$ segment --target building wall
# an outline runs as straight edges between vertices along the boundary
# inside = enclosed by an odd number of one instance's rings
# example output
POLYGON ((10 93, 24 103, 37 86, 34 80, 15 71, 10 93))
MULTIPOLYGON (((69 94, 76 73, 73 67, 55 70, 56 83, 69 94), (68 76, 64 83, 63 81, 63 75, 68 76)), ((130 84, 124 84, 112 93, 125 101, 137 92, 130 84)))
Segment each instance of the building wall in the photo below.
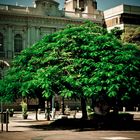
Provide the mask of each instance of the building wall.
POLYGON ((133 26, 133 25, 138 27, 139 25, 140 27, 140 6, 122 5, 124 4, 120 5, 110 9, 104 11, 104 17, 107 29, 110 30, 114 28, 115 27, 120 27, 120 29, 124 29, 124 31, 126 26, 131 26, 129 25, 133 26))
POLYGON ((4 40, 3 45, 4 43, 4 52, 1 52, 2 55, 0 55, 1 58, 10 59, 14 56, 16 52, 14 52, 14 37, 16 34, 20 34, 22 37, 22 41, 23 49, 32 45, 43 37, 44 35, 49 34, 50 34, 65 27, 66 25, 71 23, 76 24, 81 24, 81 21, 78 21, 69 19, 53 17, 45 17, 29 15, 28 14, 24 15, 15 14, 7 13, 9 14, 0 12, 0 32, 3 36, 4 40), (5 55, 2 54, 4 53, 5 55))
MULTIPOLYGON (((3 36, 3 41, 4 51, 0 51, 0 59, 5 59, 10 62, 14 55, 18 54, 20 52, 15 52, 14 48, 15 40, 15 36, 21 36, 22 40, 22 49, 24 49, 27 47, 29 47, 42 38, 44 35, 53 33, 54 32, 62 29, 68 24, 82 24, 82 22, 88 18, 89 19, 100 24, 102 24, 102 19, 96 19, 92 18, 88 15, 87 14, 85 18, 73 17, 68 17, 63 13, 65 12, 58 9, 59 4, 55 1, 45 0, 36 0, 36 6, 34 7, 26 7, 7 5, 0 5, 0 32, 3 36)), ((19 40, 19 43, 21 46, 20 42, 19 40)))
POLYGON ((83 18, 94 19, 96 23, 97 22, 102 22, 103 20, 103 12, 99 10, 97 10, 97 2, 94 0, 65 0, 65 16, 68 17, 83 18))

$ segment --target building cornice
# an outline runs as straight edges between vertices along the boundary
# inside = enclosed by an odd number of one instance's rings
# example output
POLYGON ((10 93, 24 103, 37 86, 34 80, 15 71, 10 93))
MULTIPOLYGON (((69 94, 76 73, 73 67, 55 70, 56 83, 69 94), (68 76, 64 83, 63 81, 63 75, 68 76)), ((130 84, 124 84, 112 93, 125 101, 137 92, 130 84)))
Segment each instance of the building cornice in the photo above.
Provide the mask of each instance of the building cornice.
POLYGON ((38 15, 28 14, 28 12, 23 14, 24 13, 18 13, 20 14, 16 13, 8 12, 9 11, 6 12, 2 10, 0 10, 0 16, 4 16, 9 18, 10 17, 14 18, 13 17, 23 18, 27 18, 30 19, 28 18, 36 19, 34 18, 40 19, 44 19, 42 20, 47 19, 51 19, 60 20, 71 21, 76 22, 74 21, 78 22, 82 22, 83 21, 79 18, 74 18, 60 17, 50 16, 46 16, 38 15))

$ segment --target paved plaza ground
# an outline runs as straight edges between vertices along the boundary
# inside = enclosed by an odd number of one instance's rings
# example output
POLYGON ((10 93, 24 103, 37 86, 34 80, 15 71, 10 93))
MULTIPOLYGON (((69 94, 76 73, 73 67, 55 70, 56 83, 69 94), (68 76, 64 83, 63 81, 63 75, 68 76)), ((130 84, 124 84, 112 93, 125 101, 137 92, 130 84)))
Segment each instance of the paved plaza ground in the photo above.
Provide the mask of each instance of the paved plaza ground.
MULTIPOLYGON (((40 120, 36 121, 35 118, 35 114, 33 113, 29 113, 29 116, 27 120, 23 120, 21 114, 14 114, 14 116, 10 118, 9 128, 8 132, 5 132, 5 124, 4 127, 4 132, 0 132, 0 140, 140 140, 140 130, 134 131, 136 130, 126 131, 119 131, 115 130, 115 131, 109 130, 105 130, 85 129, 62 129, 46 129, 43 127, 47 125, 52 122, 50 121, 46 121, 44 117, 44 113, 40 114, 39 113, 38 119, 40 120), (36 127, 39 126, 41 127, 36 127)), ((139 112, 135 112, 135 116, 134 114, 135 119, 139 119, 140 118, 140 114, 139 112)))

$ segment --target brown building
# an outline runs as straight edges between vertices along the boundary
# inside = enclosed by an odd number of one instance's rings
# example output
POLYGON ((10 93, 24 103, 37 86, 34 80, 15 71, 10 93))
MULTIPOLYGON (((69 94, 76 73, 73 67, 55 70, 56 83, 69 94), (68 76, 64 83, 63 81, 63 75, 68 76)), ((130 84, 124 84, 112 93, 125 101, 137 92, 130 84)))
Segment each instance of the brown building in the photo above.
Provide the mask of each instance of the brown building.
POLYGON ((125 30, 128 26, 129 28, 132 27, 140 27, 140 6, 125 5, 123 4, 121 5, 120 5, 110 9, 104 11, 104 17, 107 29, 110 30, 114 28, 115 27, 120 27, 118 28, 125 30))

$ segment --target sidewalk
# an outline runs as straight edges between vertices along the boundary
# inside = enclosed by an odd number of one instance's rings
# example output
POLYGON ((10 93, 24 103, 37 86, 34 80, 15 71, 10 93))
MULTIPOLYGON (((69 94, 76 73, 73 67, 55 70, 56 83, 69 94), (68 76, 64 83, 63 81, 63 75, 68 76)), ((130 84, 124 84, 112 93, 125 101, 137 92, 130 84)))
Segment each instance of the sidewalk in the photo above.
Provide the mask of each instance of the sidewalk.
MULTIPOLYGON (((35 130, 29 126, 38 125, 40 125, 46 123, 44 124, 48 124, 53 121, 47 121, 45 118, 45 113, 38 114, 38 120, 36 120, 35 112, 29 112, 28 118, 29 119, 25 120, 22 118, 22 114, 20 112, 16 112, 13 117, 9 117, 9 121, 8 128, 9 131, 24 131, 35 130)), ((140 112, 128 112, 126 113, 134 114, 134 119, 136 120, 140 120, 140 112)), ((80 118, 81 117, 81 113, 77 113, 76 118, 80 118)), ((60 118, 60 116, 56 116, 56 119, 60 118)), ((5 123, 4 125, 4 131, 5 129, 5 123)))
POLYGON ((0 132, 0 140, 43 140, 40 136, 43 131, 39 130, 40 129, 35 129, 32 127, 30 126, 36 125, 40 125, 45 123, 46 124, 50 123, 52 121, 46 121, 44 113, 38 114, 38 121, 34 118, 36 118, 35 116, 35 112, 29 112, 28 118, 27 120, 23 120, 22 115, 21 113, 17 112, 16 112, 13 117, 9 117, 8 132, 6 132, 6 126, 7 125, 3 124, 4 131, 2 132, 0 132))
MULTIPOLYGON (((38 121, 35 120, 35 113, 31 112, 29 112, 29 115, 27 120, 23 120, 22 118, 22 114, 17 113, 12 117, 10 117, 9 130, 8 132, 0 132, 0 140, 75 140, 73 139, 82 140, 102 140, 106 138, 104 137, 109 137, 108 139, 115 136, 116 138, 119 137, 115 140, 120 140, 125 139, 125 140, 129 139, 136 140, 140 140, 140 131, 131 131, 131 133, 128 131, 97 131, 93 130, 87 131, 68 130, 60 130, 62 129, 56 130, 51 130, 43 129, 43 126, 40 130, 39 126, 37 129, 37 125, 41 125, 45 124, 46 125, 50 123, 52 121, 46 121, 44 113, 38 114, 38 121), (118 139, 121 138, 122 136, 122 139, 118 139), (36 127, 31 127, 34 126, 36 127)), ((131 112, 129 113, 134 114, 134 117, 140 118, 140 112, 131 112)), ((5 129, 5 123, 4 125, 4 131, 5 129)))
POLYGON ((19 113, 15 113, 13 117, 9 117, 9 126, 8 124, 9 128, 9 132, 12 131, 27 131, 32 130, 34 129, 29 127, 32 125, 35 125, 45 123, 50 123, 51 121, 48 122, 47 120, 46 122, 45 115, 44 113, 38 114, 38 120, 36 120, 36 116, 35 112, 29 112, 28 117, 29 118, 24 120, 22 117, 22 114, 18 112, 19 113))

